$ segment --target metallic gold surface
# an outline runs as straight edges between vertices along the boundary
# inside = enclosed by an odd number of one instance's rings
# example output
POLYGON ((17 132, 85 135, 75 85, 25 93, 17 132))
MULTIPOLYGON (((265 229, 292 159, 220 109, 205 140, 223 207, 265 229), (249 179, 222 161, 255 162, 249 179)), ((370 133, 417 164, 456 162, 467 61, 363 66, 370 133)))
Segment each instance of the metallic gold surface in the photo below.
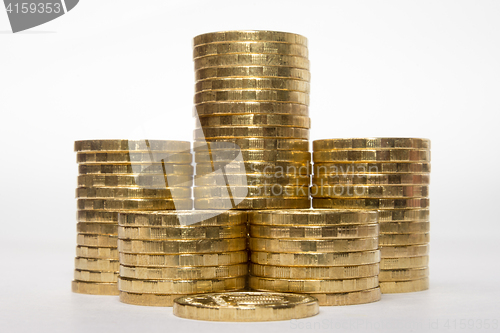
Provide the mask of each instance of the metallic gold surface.
POLYGON ((119 270, 119 259, 102 259, 90 258, 76 257, 75 260, 75 269, 80 270, 96 271, 100 271, 115 272, 119 270))
POLYGON ((224 266, 186 267, 140 267, 120 266, 120 277, 135 279, 157 280, 168 279, 172 280, 211 279, 235 277, 247 275, 248 271, 248 265, 245 263, 236 265, 224 266))
POLYGON ((212 210, 206 211, 200 210, 196 211, 188 210, 185 211, 177 210, 176 211, 128 212, 121 213, 118 220, 120 226, 150 227, 154 226, 159 227, 188 226, 219 226, 246 225, 248 217, 246 212, 242 211, 216 211, 212 210))
POLYGON ((118 253, 117 244, 113 247, 105 247, 83 246, 76 246, 76 257, 80 257, 96 259, 101 259, 118 260, 118 253))
POLYGON ((388 209, 409 209, 428 208, 430 203, 429 198, 419 198, 397 199, 376 199, 356 198, 352 199, 346 198, 337 198, 333 199, 329 198, 313 198, 312 202, 313 208, 324 209, 368 209, 375 210, 379 209, 383 210, 388 209))
POLYGON ((428 233, 430 230, 430 221, 420 222, 415 222, 380 222, 380 233, 387 234, 399 234, 420 233, 428 233))
POLYGON ((83 187, 137 187, 154 190, 163 189, 167 189, 167 187, 188 187, 192 186, 192 182, 193 176, 189 175, 175 175, 153 174, 129 175, 90 174, 85 175, 78 175, 77 182, 78 186, 83 187))
POLYGON ((308 70, 309 68, 309 60, 303 57, 291 55, 271 54, 224 54, 220 55, 212 55, 194 59, 194 67, 196 71, 205 68, 237 66, 270 66, 291 67, 300 68, 308 70))
POLYGON ((218 79, 210 79, 196 82, 195 89, 196 92, 205 91, 236 89, 258 89, 262 90, 266 89, 298 91, 308 93, 310 90, 310 86, 309 82, 295 79, 279 78, 222 78, 218 79))
POLYGON ((417 257, 424 256, 429 254, 429 244, 420 244, 422 245, 400 246, 383 246, 381 249, 381 253, 383 258, 389 258, 412 257, 417 257))
POLYGON ((194 141, 194 151, 206 151, 209 149, 212 151, 216 151, 221 144, 233 144, 244 150, 285 150, 302 151, 309 152, 309 141, 304 139, 287 139, 253 138, 241 138, 239 139, 227 138, 225 139, 213 139, 209 141, 201 140, 203 141, 194 141))
POLYGON ((228 164, 223 162, 211 163, 196 163, 196 172, 198 176, 212 173, 216 170, 223 169, 226 174, 243 174, 241 173, 261 175, 264 174, 278 177, 311 175, 312 165, 305 163, 283 162, 253 162, 241 163, 228 164))
POLYGON ((379 287, 375 288, 360 291, 343 293, 339 293, 321 294, 317 293, 313 294, 318 300, 320 306, 338 306, 353 305, 369 303, 379 301, 381 298, 381 292, 379 287))
POLYGON ((380 265, 381 270, 403 269, 412 268, 416 268, 427 267, 429 263, 429 255, 423 256, 404 257, 396 258, 381 258, 380 265))
POLYGON ((289 186, 302 186, 310 184, 310 176, 276 176, 272 174, 226 174, 225 177, 220 177, 220 174, 215 174, 213 175, 205 175, 196 177, 194 182, 196 186, 227 186, 227 184, 235 184, 253 186, 265 185, 270 186, 274 185, 289 186))
POLYGON ((276 197, 272 198, 269 197, 265 198, 261 197, 245 198, 239 198, 233 197, 234 202, 240 202, 234 206, 230 200, 220 199, 194 199, 194 209, 246 209, 252 210, 253 209, 302 209, 310 207, 310 199, 301 197, 290 197, 280 198, 276 197))
POLYGON ((99 295, 118 295, 119 293, 117 283, 99 283, 95 282, 77 281, 72 281, 72 291, 76 293, 86 294, 99 295))
POLYGON ((303 45, 279 42, 255 41, 239 42, 241 41, 231 42, 223 42, 204 44, 193 47, 193 59, 212 55, 231 54, 250 53, 263 54, 279 54, 300 56, 307 58, 308 56, 308 51, 307 47, 303 45))
POLYGON ((103 151, 163 151, 176 152, 189 151, 190 147, 190 141, 178 141, 156 140, 83 140, 74 142, 74 152, 103 151))
POLYGON ((307 185, 303 186, 285 186, 277 184, 272 185, 250 186, 233 186, 229 187, 225 186, 206 186, 202 187, 198 186, 193 189, 193 194, 196 199, 201 198, 227 198, 229 194, 227 189, 231 189, 231 193, 246 193, 246 197, 304 197, 308 198, 309 188, 307 185))
POLYGON ((431 170, 431 163, 405 163, 383 162, 379 163, 375 162, 371 163, 363 163, 355 161, 357 162, 340 162, 324 163, 314 162, 314 173, 316 177, 343 175, 348 175, 353 174, 357 175, 368 174, 402 173, 407 174, 407 173, 418 174, 428 174, 431 170))
POLYGON ((246 276, 239 277, 218 279, 190 280, 142 280, 120 277, 118 284, 120 291, 135 293, 175 294, 185 294, 204 293, 222 291, 240 290, 244 288, 246 276))
POLYGON ((187 187, 171 187, 162 189, 132 188, 123 187, 119 188, 113 187, 78 187, 76 190, 76 198, 93 198, 104 199, 108 198, 115 199, 161 199, 184 198, 191 198, 191 188, 187 187))
POLYGON ((85 210, 104 210, 102 211, 111 210, 153 210, 186 209, 191 209, 192 205, 192 200, 183 198, 174 200, 170 199, 128 199, 130 200, 122 199, 77 199, 77 205, 78 209, 85 210))
POLYGON ((244 263, 248 262, 248 251, 244 250, 240 251, 219 253, 193 254, 160 254, 156 255, 136 254, 120 253, 119 258, 122 265, 141 267, 168 267, 191 266, 213 266, 232 265, 244 263))
POLYGON ((118 233, 118 228, 117 224, 113 223, 106 223, 81 222, 77 223, 77 232, 83 234, 98 234, 113 235, 117 235, 118 233))
POLYGON ((321 151, 313 151, 313 158, 314 162, 337 162, 341 161, 346 162, 350 162, 354 161, 359 162, 376 162, 380 161, 395 162, 430 162, 430 150, 400 149, 370 150, 343 150, 321 151))
POLYGON ((311 156, 309 152, 278 150, 229 150, 225 152, 223 151, 218 152, 216 151, 199 152, 195 154, 195 159, 196 163, 210 163, 227 162, 229 163, 235 160, 235 157, 241 156, 246 163, 250 163, 254 161, 259 162, 259 161, 272 162, 290 162, 307 164, 311 162, 311 156))
POLYGON ((115 283, 118 281, 119 271, 112 272, 108 271, 95 271, 83 270, 75 269, 74 274, 74 279, 78 281, 98 282, 105 283, 115 283))
POLYGON ((277 266, 273 266, 254 264, 250 264, 250 274, 255 276, 285 279, 345 279, 367 277, 375 276, 379 274, 379 264, 377 263, 365 265, 351 266, 311 267, 297 267, 277 266))
POLYGON ((378 237, 372 237, 370 238, 348 239, 320 240, 287 240, 279 239, 257 238, 249 238, 249 249, 253 251, 267 251, 287 253, 316 252, 326 253, 335 252, 369 251, 378 249, 378 237))
POLYGON ((192 155, 188 152, 169 152, 151 151, 147 152, 141 151, 135 152, 132 151, 128 152, 77 152, 77 163, 101 163, 99 164, 110 163, 114 164, 117 163, 138 162, 147 163, 157 163, 184 164, 182 163, 190 164, 192 160, 192 155))
POLYGON ((306 81, 310 81, 311 75, 308 70, 294 67, 268 66, 230 66, 226 67, 218 67, 206 68, 195 71, 195 80, 198 81, 213 78, 242 77, 280 78, 291 78, 306 81))
POLYGON ((86 234, 77 234, 77 245, 83 246, 98 247, 117 247, 117 239, 118 239, 116 235, 108 235, 86 234))
POLYGON ((232 239, 213 239, 191 240, 156 241, 130 240, 118 239, 118 250, 123 253, 148 254, 170 254, 193 253, 217 253, 231 251, 240 251, 246 249, 247 238, 234 238, 232 239))
POLYGON ((354 279, 325 280, 299 279, 279 279, 259 277, 249 275, 249 287, 256 290, 265 291, 292 292, 303 293, 336 293, 358 291, 375 288, 379 286, 378 276, 354 279))
POLYGON ((194 103, 198 104, 210 102, 227 101, 265 101, 288 102, 309 105, 309 95, 310 94, 296 91, 270 90, 261 90, 255 89, 253 90, 230 90, 204 91, 195 93, 194 98, 194 103))
POLYGON ((173 164, 151 163, 144 162, 146 163, 133 163, 111 164, 82 164, 78 166, 78 171, 80 175, 94 174, 98 175, 117 174, 132 174, 136 175, 145 174, 164 174, 169 176, 172 175, 187 175, 185 176, 193 175, 194 169, 192 165, 184 164, 173 164))
POLYGON ((309 111, 308 106, 301 104, 281 102, 258 102, 247 101, 243 102, 215 102, 196 105, 193 110, 193 116, 225 115, 248 114, 279 114, 303 116, 309 117, 309 111))
POLYGON ((118 212, 101 211, 93 210, 77 210, 77 222, 100 223, 116 223, 118 220, 118 212))
POLYGON ((120 291, 119 296, 120 301, 127 304, 137 305, 144 306, 151 306, 172 307, 175 299, 186 295, 178 294, 149 294, 131 293, 120 291))
POLYGON ((429 186, 425 185, 338 185, 314 186, 311 187, 311 195, 314 197, 339 198, 395 198, 393 199, 402 198, 425 197, 429 196, 429 186))
POLYGON ((197 140, 201 139, 224 138, 244 138, 248 137, 277 138, 304 139, 308 139, 309 135, 309 129, 288 127, 276 127, 268 126, 270 127, 258 126, 249 126, 244 128, 242 127, 206 127, 202 129, 196 129, 194 132, 194 139, 197 140))
POLYGON ((250 30, 246 31, 226 31, 207 33, 196 36, 193 40, 193 44, 195 47, 201 44, 214 43, 233 41, 269 41, 298 44, 307 46, 307 39, 303 36, 296 34, 285 32, 258 30, 250 30))
POLYGON ((429 276, 429 267, 422 267, 420 268, 403 269, 387 270, 381 270, 379 276, 380 281, 384 282, 393 281, 403 281, 419 279, 424 278, 429 276))
POLYGON ((315 210, 265 210, 253 212, 249 212, 249 220, 251 224, 265 225, 292 226, 301 226, 299 225, 316 226, 343 225, 346 224, 364 224, 377 223, 378 219, 378 213, 374 211, 346 210, 338 210, 319 209, 315 210))
POLYGON ((331 253, 276 253, 252 251, 251 254, 251 261, 256 264, 282 266, 347 266, 373 264, 380 262, 380 250, 371 250, 373 251, 353 252, 331 253))
POLYGON ((280 115, 253 114, 251 115, 231 115, 219 116, 199 117, 199 122, 202 127, 233 126, 280 126, 291 127, 310 128, 310 118, 301 116, 289 115, 280 115))
POLYGON ((396 148, 417 149, 430 149, 431 144, 429 139, 411 138, 355 138, 351 139, 335 139, 315 140, 313 143, 313 151, 341 149, 392 149, 396 148))
POLYGON ((421 291, 429 289, 429 278, 428 277, 420 279, 407 281, 380 282, 380 289, 383 294, 394 293, 401 293, 414 292, 421 291))
POLYGON ((348 175, 342 174, 336 174, 329 176, 317 176, 313 178, 313 183, 319 185, 349 184, 370 185, 428 185, 430 182, 430 178, 429 174, 363 174, 352 174, 348 175))
POLYGON ((428 221, 429 217, 430 217, 430 213, 429 209, 406 209, 402 210, 385 210, 379 212, 379 222, 405 221, 428 221))
POLYGON ((191 319, 211 321, 244 322, 273 321, 298 319, 316 315, 320 311, 316 298, 305 295, 245 291, 243 292, 232 292, 224 293, 186 296, 175 300, 173 311, 174 315, 184 318, 191 319))
POLYGON ((118 232, 118 237, 121 239, 154 240, 187 239, 212 239, 233 238, 246 237, 247 233, 247 225, 237 225, 235 226, 194 226, 158 227, 119 227, 118 232))
POLYGON ((369 224, 365 225, 357 225, 325 226, 298 226, 294 227, 288 226, 275 226, 253 225, 250 226, 250 237, 285 239, 345 239, 373 237, 377 237, 379 233, 379 228, 378 224, 369 224))
POLYGON ((397 246, 412 245, 416 245, 429 243, 430 239, 430 233, 412 233, 410 234, 379 234, 379 243, 381 246, 390 245, 397 246))

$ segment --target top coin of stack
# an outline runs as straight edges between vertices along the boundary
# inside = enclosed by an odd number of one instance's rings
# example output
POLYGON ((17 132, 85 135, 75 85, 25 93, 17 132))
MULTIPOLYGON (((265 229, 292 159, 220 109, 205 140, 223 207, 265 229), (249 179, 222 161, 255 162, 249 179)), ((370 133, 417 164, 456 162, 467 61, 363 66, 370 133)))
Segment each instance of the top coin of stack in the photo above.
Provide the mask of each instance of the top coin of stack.
POLYGON ((379 209, 380 232, 379 241, 381 256, 380 286, 383 293, 394 293, 418 291, 428 289, 429 283, 428 255, 429 247, 429 209, 430 157, 430 140, 414 138, 362 138, 358 139, 334 139, 313 141, 314 172, 312 192, 314 208, 340 208, 379 209))
POLYGON ((267 31, 229 31, 204 34, 194 38, 195 88, 195 115, 197 119, 197 127, 194 134, 195 142, 196 179, 194 193, 196 209, 221 209, 308 208, 310 204, 308 194, 310 158, 308 137, 310 125, 308 108, 309 102, 310 79, 307 41, 305 37, 290 33, 267 31))
POLYGON ((180 209, 192 209, 191 191, 193 170, 189 142, 175 141, 89 140, 75 142, 75 149, 79 166, 78 186, 76 192, 78 209, 77 216, 77 256, 75 260, 75 279, 72 284, 73 291, 79 293, 109 295, 118 295, 117 283, 119 266, 117 249, 118 211, 180 209))

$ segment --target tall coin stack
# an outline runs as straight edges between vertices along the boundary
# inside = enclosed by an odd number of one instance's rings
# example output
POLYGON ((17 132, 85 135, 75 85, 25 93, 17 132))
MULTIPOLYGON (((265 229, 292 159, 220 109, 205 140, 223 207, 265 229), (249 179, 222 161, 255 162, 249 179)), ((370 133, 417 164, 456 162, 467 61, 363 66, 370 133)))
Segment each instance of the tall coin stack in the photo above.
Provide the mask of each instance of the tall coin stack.
POLYGON ((378 239, 379 229, 377 211, 354 211, 344 210, 314 209, 312 210, 277 210, 255 211, 250 213, 250 244, 251 258, 249 284, 252 289, 263 291, 290 292, 311 294, 319 300, 319 305, 346 305, 367 303, 380 300, 381 294, 378 281, 380 254, 378 247, 378 239))
POLYGON ((335 139, 314 141, 313 146, 314 174, 311 192, 313 199, 313 208, 338 208, 379 209, 381 259, 380 286, 383 293, 399 293, 426 290, 429 286, 429 211, 430 155, 430 140, 414 138, 363 138, 359 139, 335 139))
POLYGON ((194 134, 195 142, 196 179, 194 192, 195 209, 231 209, 310 208, 308 188, 310 179, 309 129, 310 121, 308 108, 309 102, 310 77, 307 43, 306 37, 289 33, 269 31, 230 31, 204 34, 194 38, 195 90, 195 115, 197 119, 197 127, 194 134))
POLYGON ((172 306, 175 298, 189 294, 242 290, 244 288, 248 271, 246 246, 247 226, 247 213, 243 211, 194 211, 175 211, 119 213, 118 247, 120 259, 120 276, 119 285, 121 301, 129 304, 153 306, 172 306))
POLYGON ((192 159, 189 142, 179 141, 86 140, 74 142, 79 166, 78 186, 76 190, 77 204, 77 243, 74 279, 71 290, 78 293, 106 295, 118 295, 117 283, 119 271, 118 250, 117 251, 118 211, 174 209, 192 209, 191 191, 193 174, 192 159))

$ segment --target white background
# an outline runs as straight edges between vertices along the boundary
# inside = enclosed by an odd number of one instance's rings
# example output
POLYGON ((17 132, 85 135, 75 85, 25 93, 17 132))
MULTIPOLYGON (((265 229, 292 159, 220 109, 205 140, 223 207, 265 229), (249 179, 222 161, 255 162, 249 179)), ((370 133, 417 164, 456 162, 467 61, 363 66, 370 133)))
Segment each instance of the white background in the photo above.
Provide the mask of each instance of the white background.
POLYGON ((0 53, 1 171, 2 177, 0 250, 2 254, 0 281, 0 326, 3 332, 39 331, 56 332, 172 332, 177 329, 226 332, 305 331, 377 331, 484 331, 487 320, 500 322, 499 251, 500 218, 498 206, 498 138, 500 103, 500 1, 165 1, 85 0, 61 18, 22 33, 12 34, 6 13, 0 9, 0 53), (415 294, 385 295, 379 303, 346 307, 321 308, 320 316, 293 322, 237 324, 188 321, 173 317, 170 308, 137 307, 120 303, 117 298, 72 294, 70 290, 76 233, 74 189, 77 170, 72 141, 80 139, 137 138, 138 129, 145 128, 148 138, 191 140, 194 121, 191 114, 193 89, 192 36, 206 32, 239 29, 260 29, 296 32, 308 37, 312 76, 311 109, 311 139, 380 136, 424 137, 432 139, 432 217, 431 290, 415 294))

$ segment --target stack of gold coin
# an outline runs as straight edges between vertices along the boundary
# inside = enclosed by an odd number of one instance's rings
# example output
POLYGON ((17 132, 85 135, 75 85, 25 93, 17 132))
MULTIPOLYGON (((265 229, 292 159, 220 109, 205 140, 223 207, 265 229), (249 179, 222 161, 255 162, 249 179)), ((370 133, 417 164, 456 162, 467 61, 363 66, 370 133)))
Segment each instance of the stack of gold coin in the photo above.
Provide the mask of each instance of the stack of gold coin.
POLYGON ((249 213, 250 231, 249 247, 251 254, 249 285, 252 289, 263 291, 290 292, 311 294, 319 300, 319 305, 346 305, 367 303, 379 300, 381 295, 378 278, 380 257, 378 246, 379 229, 377 211, 336 210, 324 209, 314 210, 276 210, 256 211, 249 213))
POLYGON ((118 211, 125 211, 171 209, 192 209, 191 193, 193 173, 192 160, 189 142, 179 141, 143 141, 121 140, 88 140, 74 142, 79 165, 78 186, 76 193, 78 209, 77 216, 77 243, 74 280, 72 284, 72 290, 78 293, 108 295, 118 295, 117 283, 119 266, 117 245, 118 235, 118 211))
POLYGON ((118 248, 120 260, 120 275, 119 280, 120 300, 125 303, 150 306, 172 306, 174 299, 183 295, 240 290, 244 288, 248 271, 246 246, 247 240, 247 213, 243 211, 178 211, 139 212, 119 213, 118 248))
POLYGON ((313 184, 311 191, 313 198, 313 208, 324 208, 379 209, 381 262, 380 283, 382 293, 400 293, 426 290, 429 286, 429 209, 430 157, 430 140, 414 138, 361 138, 359 139, 335 139, 314 141, 313 146, 314 171, 313 184))
POLYGON ((308 107, 309 103, 310 78, 307 39, 297 34, 271 31, 228 31, 200 35, 194 38, 195 88, 195 115, 197 119, 197 127, 194 134, 195 142, 196 179, 194 193, 195 209, 230 209, 310 208, 309 190, 310 172, 309 134, 310 122, 308 107))

